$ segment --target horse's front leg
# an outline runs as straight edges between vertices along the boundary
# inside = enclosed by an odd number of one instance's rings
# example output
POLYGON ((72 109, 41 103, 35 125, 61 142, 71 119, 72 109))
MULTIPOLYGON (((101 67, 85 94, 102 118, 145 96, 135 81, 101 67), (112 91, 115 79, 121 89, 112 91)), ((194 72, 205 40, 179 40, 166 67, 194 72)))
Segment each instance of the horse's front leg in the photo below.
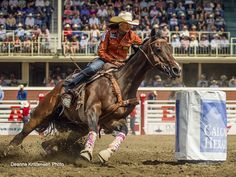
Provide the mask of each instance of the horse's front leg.
POLYGON ((124 140, 128 133, 128 128, 125 122, 123 121, 124 122, 120 125, 119 129, 119 133, 116 136, 112 143, 109 145, 107 149, 100 151, 98 156, 99 156, 100 161, 103 163, 107 162, 111 156, 114 152, 118 151, 119 148, 121 144, 124 140))
POLYGON ((85 115, 88 119, 88 123, 89 131, 87 140, 85 145, 85 149, 80 152, 81 157, 86 160, 91 161, 92 159, 94 146, 96 139, 98 131, 97 126, 98 128, 98 119, 101 114, 101 108, 100 104, 96 104, 94 105, 88 109, 87 110, 85 115))

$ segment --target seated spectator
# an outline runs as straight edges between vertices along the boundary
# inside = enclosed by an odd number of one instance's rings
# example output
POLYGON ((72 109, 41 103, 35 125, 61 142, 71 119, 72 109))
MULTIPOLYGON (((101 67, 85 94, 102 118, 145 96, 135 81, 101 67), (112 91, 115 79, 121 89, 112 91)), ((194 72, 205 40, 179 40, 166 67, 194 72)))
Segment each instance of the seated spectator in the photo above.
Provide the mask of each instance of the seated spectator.
POLYGON ((31 49, 31 41, 28 36, 26 36, 23 42, 23 51, 27 53, 30 53, 31 49))
POLYGON ((230 80, 229 83, 229 87, 236 87, 236 80, 234 75, 230 80))
POLYGON ((63 49, 63 54, 65 55, 71 52, 71 44, 67 37, 65 35, 64 37, 63 47, 64 51, 63 49))
POLYGON ((15 35, 17 36, 22 40, 24 40, 25 30, 24 31, 23 26, 20 22, 17 26, 17 29, 15 31, 15 35))
POLYGON ((206 76, 203 74, 201 74, 200 78, 197 82, 197 87, 208 87, 208 81, 206 80, 206 76))
POLYGON ((153 87, 163 87, 164 86, 161 78, 160 75, 156 75, 154 78, 153 85, 153 87))
POLYGON ((107 10, 104 5, 101 5, 97 12, 97 16, 103 19, 106 19, 108 17, 108 13, 107 10))
POLYGON ((206 35, 204 33, 201 37, 199 44, 200 47, 204 48, 208 48, 210 43, 209 40, 208 40, 206 35))
POLYGON ((189 30, 189 35, 192 36, 193 36, 194 34, 195 38, 199 38, 198 33, 196 30, 197 30, 197 27, 194 25, 192 25, 190 31, 189 30))
POLYGON ((175 48, 177 48, 177 49, 181 47, 181 44, 180 39, 175 33, 173 36, 172 34, 172 39, 171 43, 173 48, 176 50, 175 48))
POLYGON ((21 46, 21 41, 19 37, 20 36, 15 36, 15 40, 13 45, 15 53, 16 52, 20 52, 21 46))
POLYGON ((211 45, 211 49, 213 49, 214 50, 219 48, 220 47, 220 43, 219 34, 215 34, 213 39, 211 40, 210 45, 211 45))
POLYGON ((216 80, 212 80, 210 86, 208 87, 213 88, 218 88, 219 86, 217 81, 216 80))
POLYGON ((85 48, 86 49, 88 44, 88 40, 89 40, 87 35, 85 34, 83 34, 80 41, 80 46, 82 50, 82 52, 85 52, 85 48))
POLYGON ((33 27, 35 24, 35 20, 32 13, 29 13, 25 20, 25 25, 29 27, 29 28, 33 28, 33 27))
POLYGON ((94 14, 90 17, 92 18, 89 18, 89 25, 90 29, 93 25, 95 25, 99 26, 100 25, 100 21, 99 20, 96 16, 96 14, 94 14))
POLYGON ((0 86, 8 86, 8 84, 5 80, 4 76, 2 75, 0 78, 0 86))
POLYGON ((75 36, 72 37, 71 46, 71 52, 72 54, 76 54, 79 49, 79 42, 77 37, 75 36))
POLYGON ((226 49, 230 46, 229 41, 226 36, 227 35, 222 34, 224 35, 221 35, 220 44, 220 48, 225 49, 226 49))
POLYGON ((195 35, 191 35, 190 38, 190 40, 189 47, 193 48, 197 48, 199 46, 198 41, 199 40, 197 40, 195 35))
POLYGON ((184 30, 180 31, 180 37, 186 36, 189 37, 190 36, 189 31, 187 25, 185 25, 184 24, 183 29, 184 30))
POLYGON ((3 25, 0 25, 0 42, 4 41, 6 38, 6 30, 3 25))
POLYGON ((72 19, 72 24, 74 28, 75 23, 77 26, 77 28, 81 30, 82 26, 83 25, 81 20, 78 14, 75 14, 72 19))
POLYGON ((9 14, 9 16, 6 20, 6 29, 9 30, 14 30, 16 27, 16 21, 15 17, 11 14, 9 14))
POLYGON ((183 36, 181 39, 181 46, 184 51, 187 51, 189 47, 190 43, 189 38, 189 36, 183 36))
POLYGON ((68 38, 66 39, 69 39, 70 40, 72 36, 72 30, 70 24, 66 24, 64 28, 64 36, 68 38))
POLYGON ((5 27, 6 23, 6 18, 5 18, 3 13, 1 11, 0 14, 0 25, 4 25, 5 27))
POLYGON ((36 25, 40 27, 44 26, 43 25, 43 21, 40 13, 38 13, 37 12, 36 17, 34 21, 34 27, 36 25))
POLYGON ((72 16, 73 14, 72 9, 71 11, 71 6, 68 5, 65 7, 64 14, 65 15, 68 17, 72 16))
POLYGON ((227 76, 225 75, 221 75, 220 77, 219 86, 222 87, 228 87, 229 83, 227 79, 227 76))
POLYGON ((4 91, 2 90, 2 86, 0 84, 0 101, 4 99, 4 91))
POLYGON ((164 38, 168 41, 170 31, 169 33, 169 30, 167 24, 163 23, 161 25, 162 30, 161 31, 163 39, 164 38))
POLYGON ((21 24, 19 23, 24 24, 24 20, 23 13, 20 11, 19 10, 16 16, 16 24, 21 24))
POLYGON ((172 15, 172 19, 171 17, 169 24, 170 25, 170 29, 172 32, 175 28, 175 26, 178 26, 178 18, 177 20, 176 15, 174 12, 172 15))

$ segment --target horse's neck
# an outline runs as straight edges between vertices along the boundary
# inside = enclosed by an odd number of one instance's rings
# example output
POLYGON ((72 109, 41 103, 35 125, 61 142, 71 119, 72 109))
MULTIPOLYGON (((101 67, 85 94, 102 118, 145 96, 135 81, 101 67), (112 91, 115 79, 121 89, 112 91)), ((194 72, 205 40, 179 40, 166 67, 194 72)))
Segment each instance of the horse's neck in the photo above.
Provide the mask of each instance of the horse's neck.
POLYGON ((116 73, 123 97, 125 99, 136 97, 136 93, 139 86, 143 80, 147 71, 151 68, 150 67, 143 53, 139 50, 128 62, 121 70, 116 73))

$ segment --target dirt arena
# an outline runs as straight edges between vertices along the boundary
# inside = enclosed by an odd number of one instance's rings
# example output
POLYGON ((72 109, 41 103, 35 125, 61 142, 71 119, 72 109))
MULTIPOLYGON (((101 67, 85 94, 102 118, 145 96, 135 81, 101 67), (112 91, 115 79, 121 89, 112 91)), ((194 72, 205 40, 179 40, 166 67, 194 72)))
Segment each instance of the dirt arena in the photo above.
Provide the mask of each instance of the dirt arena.
MULTIPOLYGON (((103 177, 132 176, 143 176, 147 177, 151 176, 160 177, 217 177, 236 177, 236 136, 230 136, 228 140, 228 157, 227 161, 223 163, 208 164, 181 164, 177 163, 174 157, 174 148, 175 140, 174 136, 156 136, 128 136, 118 152, 111 158, 110 162, 105 165, 101 165, 97 156, 98 152, 106 147, 113 140, 113 136, 102 136, 102 138, 97 140, 94 152, 94 158, 92 163, 88 163, 76 157, 76 155, 64 153, 53 156, 43 156, 43 151, 41 147, 41 139, 37 136, 30 136, 25 139, 23 146, 18 148, 7 157, 0 157, 0 176, 37 177, 44 177, 48 176, 53 177, 72 177, 76 176, 93 177, 105 176, 103 177), (18 165, 22 167, 13 167, 18 165)), ((7 144, 11 139, 13 137, 7 136, 1 136, 0 147, 0 153, 2 153, 7 144)))

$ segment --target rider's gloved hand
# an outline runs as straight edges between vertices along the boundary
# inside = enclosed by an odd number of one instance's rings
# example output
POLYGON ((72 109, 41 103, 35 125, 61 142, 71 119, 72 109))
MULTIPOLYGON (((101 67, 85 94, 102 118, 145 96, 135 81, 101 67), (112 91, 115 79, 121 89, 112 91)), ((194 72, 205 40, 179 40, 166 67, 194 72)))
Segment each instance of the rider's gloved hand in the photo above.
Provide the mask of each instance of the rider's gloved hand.
POLYGON ((116 61, 112 63, 118 67, 120 67, 126 64, 124 62, 116 61))

